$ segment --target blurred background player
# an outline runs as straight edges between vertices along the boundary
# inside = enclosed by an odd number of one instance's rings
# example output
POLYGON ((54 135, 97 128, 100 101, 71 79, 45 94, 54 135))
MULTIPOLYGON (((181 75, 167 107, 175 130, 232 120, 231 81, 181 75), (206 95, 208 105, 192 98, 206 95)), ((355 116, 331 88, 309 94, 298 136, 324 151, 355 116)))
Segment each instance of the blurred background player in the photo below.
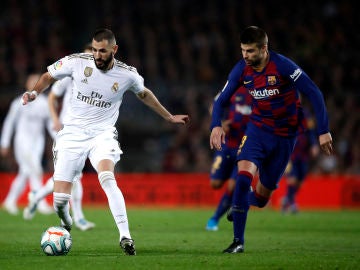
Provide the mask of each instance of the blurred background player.
MULTIPOLYGON (((232 97, 225 119, 222 123, 222 127, 226 133, 226 138, 221 150, 215 151, 210 174, 210 184, 213 189, 220 189, 227 181, 227 188, 222 196, 212 217, 207 221, 206 230, 211 231, 217 231, 220 218, 227 212, 231 205, 233 192, 235 187, 235 181, 237 173, 237 163, 236 161, 237 153, 240 143, 245 131, 251 112, 251 97, 245 87, 240 87, 232 97)), ((218 94, 215 99, 218 97, 218 94)))
MULTIPOLYGON (((72 88, 72 81, 71 77, 65 77, 64 79, 57 81, 52 85, 51 90, 48 96, 48 101, 53 125, 53 129, 57 132, 62 129, 62 121, 68 109, 72 88)), ((83 187, 81 181, 82 174, 78 174, 73 182, 72 195, 70 202, 75 225, 79 230, 85 231, 94 228, 95 224, 87 220, 84 215, 82 207, 83 187)), ((38 202, 53 192, 54 183, 51 177, 42 188, 36 192, 31 192, 29 195, 29 204, 24 210, 23 215, 24 219, 28 220, 33 218, 37 209, 38 202)), ((91 53, 91 42, 84 47, 84 53, 91 53)))
MULTIPOLYGON (((14 215, 18 214, 17 202, 21 194, 23 193, 27 183, 29 181, 31 191, 35 192, 41 188, 43 180, 43 174, 42 161, 46 139, 46 128, 50 134, 53 133, 51 129, 51 119, 47 99, 45 95, 39 95, 38 100, 27 107, 21 105, 21 96, 14 99, 11 104, 3 125, 1 140, 1 155, 6 158, 10 153, 10 148, 13 136, 13 146, 15 158, 18 165, 18 172, 10 187, 10 189, 3 203, 3 208, 9 213, 14 215)), ((54 212, 52 207, 47 204, 45 200, 40 200, 38 206, 38 211, 43 214, 49 214, 54 212)), ((36 83, 41 75, 37 74, 30 74, 27 78, 25 85, 26 89, 30 90, 36 83)))
POLYGON ((304 112, 305 120, 304 126, 306 130, 298 135, 294 150, 292 154, 286 170, 286 181, 287 185, 286 194, 284 198, 282 198, 281 204, 281 209, 282 213, 290 212, 294 214, 298 212, 298 208, 296 203, 295 198, 309 170, 310 162, 312 159, 319 155, 320 151, 317 141, 316 131, 315 126, 315 121, 304 106, 304 112))

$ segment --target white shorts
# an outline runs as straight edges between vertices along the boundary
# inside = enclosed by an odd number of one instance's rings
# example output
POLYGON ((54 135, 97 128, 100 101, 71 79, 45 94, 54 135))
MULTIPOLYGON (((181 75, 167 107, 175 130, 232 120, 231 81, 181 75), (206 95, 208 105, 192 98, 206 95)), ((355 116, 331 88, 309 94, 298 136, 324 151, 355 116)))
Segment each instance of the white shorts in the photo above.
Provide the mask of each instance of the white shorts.
POLYGON ((117 138, 117 131, 115 127, 111 127, 106 130, 100 132, 91 130, 82 129, 70 126, 66 126, 61 130, 59 131, 54 142, 53 150, 54 160, 54 181, 64 181, 73 182, 81 173, 88 157, 93 167, 97 172, 97 166, 100 161, 105 159, 112 160, 116 164, 120 159, 120 155, 123 153, 120 148, 117 138))

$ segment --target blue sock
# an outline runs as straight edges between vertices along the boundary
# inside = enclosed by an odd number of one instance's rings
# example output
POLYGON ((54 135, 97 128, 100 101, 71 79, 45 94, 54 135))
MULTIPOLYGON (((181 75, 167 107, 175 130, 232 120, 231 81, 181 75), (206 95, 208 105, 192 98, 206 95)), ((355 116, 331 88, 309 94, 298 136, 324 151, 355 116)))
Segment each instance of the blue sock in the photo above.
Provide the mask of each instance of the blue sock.
POLYGON ((297 187, 293 185, 289 185, 287 189, 287 196, 288 202, 289 204, 293 204, 295 200, 295 195, 298 189, 297 187))
POLYGON ((257 193, 256 190, 254 191, 249 192, 249 196, 248 197, 250 206, 251 205, 256 206, 260 208, 263 208, 267 203, 269 199, 262 196, 257 193))
POLYGON ((231 193, 228 191, 226 191, 223 195, 214 214, 212 218, 218 221, 227 211, 230 208, 232 200, 232 193, 231 193))
POLYGON ((233 195, 232 212, 233 220, 234 240, 238 241, 242 244, 244 244, 244 238, 245 228, 249 206, 248 196, 249 190, 253 176, 249 172, 245 171, 240 171, 237 176, 235 190, 233 195))

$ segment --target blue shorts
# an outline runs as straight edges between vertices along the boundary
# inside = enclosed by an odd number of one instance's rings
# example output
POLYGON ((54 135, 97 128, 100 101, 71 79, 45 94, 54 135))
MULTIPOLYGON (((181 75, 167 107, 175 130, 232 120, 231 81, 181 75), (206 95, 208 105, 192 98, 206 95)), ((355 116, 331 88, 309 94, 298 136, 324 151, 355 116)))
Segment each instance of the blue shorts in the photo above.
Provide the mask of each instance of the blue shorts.
POLYGON ((224 144, 221 151, 217 151, 215 152, 212 164, 210 175, 211 175, 210 179, 212 180, 217 179, 224 181, 228 180, 230 178, 235 179, 237 174, 237 147, 236 149, 232 148, 228 148, 224 144))
POLYGON ((251 123, 248 123, 246 133, 243 139, 241 148, 238 154, 237 160, 247 160, 253 162, 258 168, 260 182, 267 188, 271 190, 275 190, 286 168, 296 141, 296 137, 285 137, 272 134, 257 127, 251 123))

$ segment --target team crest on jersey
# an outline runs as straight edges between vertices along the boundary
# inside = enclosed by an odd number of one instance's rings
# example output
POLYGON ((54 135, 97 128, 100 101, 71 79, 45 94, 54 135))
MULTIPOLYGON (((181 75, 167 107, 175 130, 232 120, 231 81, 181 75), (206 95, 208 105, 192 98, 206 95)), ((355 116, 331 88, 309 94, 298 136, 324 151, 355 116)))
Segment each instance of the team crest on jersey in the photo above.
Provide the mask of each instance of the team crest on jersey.
POLYGON ((267 77, 267 85, 275 85, 277 82, 276 76, 274 75, 270 75, 268 76, 267 77))
POLYGON ((119 85, 116 81, 111 88, 112 92, 115 93, 119 90, 119 85))
POLYGON ((86 67, 84 71, 84 75, 87 77, 90 77, 92 74, 93 70, 94 69, 90 67, 86 67))
POLYGON ((57 70, 61 68, 63 63, 61 62, 63 61, 59 60, 54 64, 54 69, 57 70))

